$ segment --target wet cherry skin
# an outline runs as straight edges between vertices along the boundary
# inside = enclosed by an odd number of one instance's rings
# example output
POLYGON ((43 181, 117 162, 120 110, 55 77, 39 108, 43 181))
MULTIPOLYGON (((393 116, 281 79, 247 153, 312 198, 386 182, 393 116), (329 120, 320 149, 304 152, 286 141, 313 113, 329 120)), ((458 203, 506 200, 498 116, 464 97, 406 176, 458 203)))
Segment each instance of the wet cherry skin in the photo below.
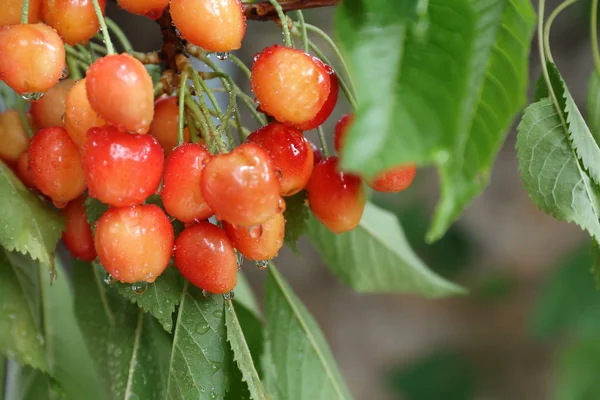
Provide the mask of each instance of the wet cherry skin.
POLYGON ((74 86, 70 89, 67 95, 65 105, 65 112, 64 125, 73 141, 81 148, 87 140, 87 132, 90 128, 103 126, 108 123, 96 113, 89 102, 86 89, 86 80, 85 78, 76 82, 74 86))
POLYGON ((38 128, 48 128, 58 126, 64 127, 63 119, 66 109, 66 102, 67 96, 71 89, 76 83, 70 79, 64 79, 47 91, 41 99, 31 104, 30 112, 38 128))
MULTIPOLYGON (((18 24, 20 23, 22 10, 23 0, 3 0, 0 9, 0 26, 18 24)), ((29 0, 28 17, 28 21, 30 24, 39 22, 41 18, 42 0, 29 0)))
POLYGON ((264 260, 269 260, 277 256, 279 251, 283 245, 284 234, 285 230, 285 221, 282 214, 276 214, 264 223, 248 228, 235 226, 223 220, 223 228, 227 234, 233 245, 243 256, 251 260, 259 261, 264 260))
MULTIPOLYGON (((94 8, 93 2, 89 0, 43 0, 43 18, 46 23, 57 31, 67 44, 71 45, 82 44, 86 44, 99 30, 100 26, 94 8)), ((99 5, 103 13, 106 5, 106 0, 98 0, 99 5)))
POLYGON ((162 14, 164 9, 168 6, 170 0, 117 0, 120 7, 131 13, 146 16, 151 19, 155 20, 159 18, 162 14))
POLYGON ((66 222, 65 226, 65 230, 62 235, 62 239, 72 256, 86 262, 92 262, 96 257, 96 251, 94 245, 91 228, 87 218, 84 206, 84 197, 80 197, 68 203, 66 207, 61 210, 66 222))
POLYGON ((29 140, 28 135, 22 123, 21 119, 17 110, 13 109, 9 109, 0 114, 0 159, 8 163, 16 163, 19 158, 27 149, 29 145, 29 140))
MULTIPOLYGON (((179 110, 177 98, 173 96, 159 99, 154 103, 154 117, 150 126, 149 133, 158 139, 167 156, 171 153, 177 144, 178 136, 179 114, 179 110)), ((185 127, 184 132, 184 142, 190 142, 189 130, 185 127)))
POLYGON ((339 82, 337 76, 334 71, 329 65, 325 65, 328 74, 330 78, 331 85, 329 95, 326 101, 316 116, 311 120, 301 124, 296 124, 295 127, 303 131, 315 129, 326 121, 332 113, 337 103, 339 90, 339 82))

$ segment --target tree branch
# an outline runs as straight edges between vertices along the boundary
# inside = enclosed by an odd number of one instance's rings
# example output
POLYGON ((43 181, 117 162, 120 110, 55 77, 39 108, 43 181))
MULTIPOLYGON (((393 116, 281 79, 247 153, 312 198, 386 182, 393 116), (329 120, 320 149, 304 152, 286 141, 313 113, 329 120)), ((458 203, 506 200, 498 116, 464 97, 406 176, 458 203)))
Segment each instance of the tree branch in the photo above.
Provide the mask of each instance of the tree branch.
POLYGON ((174 25, 172 23, 169 7, 166 7, 161 17, 157 21, 160 27, 163 41, 161 52, 161 57, 167 62, 167 68, 177 72, 177 67, 175 59, 178 54, 183 52, 183 47, 181 39, 177 36, 174 25))
MULTIPOLYGON (((249 20, 266 20, 277 19, 277 14, 273 6, 267 1, 262 1, 262 2, 251 4, 244 4, 243 7, 245 16, 249 20)), ((280 4, 284 12, 306 9, 333 6, 339 4, 342 0, 292 0, 288 1, 280 1, 280 4)))

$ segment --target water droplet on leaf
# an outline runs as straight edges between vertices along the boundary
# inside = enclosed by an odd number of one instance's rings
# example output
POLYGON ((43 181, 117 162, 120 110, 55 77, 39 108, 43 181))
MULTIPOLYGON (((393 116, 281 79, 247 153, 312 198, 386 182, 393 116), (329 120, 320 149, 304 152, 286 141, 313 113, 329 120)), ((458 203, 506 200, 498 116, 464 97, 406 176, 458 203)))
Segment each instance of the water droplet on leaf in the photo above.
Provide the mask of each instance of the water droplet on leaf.
POLYGON ((267 268, 269 264, 269 261, 267 260, 259 260, 261 261, 256 261, 256 263, 255 263, 257 268, 263 270, 267 268))
POLYGON ((144 281, 140 281, 142 282, 137 282, 132 284, 131 287, 132 291, 137 294, 140 295, 144 293, 147 289, 148 285, 148 283, 144 281))
POLYGON ((24 100, 29 101, 36 101, 42 98, 44 94, 43 92, 28 92, 30 93, 25 93, 21 94, 21 96, 24 100))

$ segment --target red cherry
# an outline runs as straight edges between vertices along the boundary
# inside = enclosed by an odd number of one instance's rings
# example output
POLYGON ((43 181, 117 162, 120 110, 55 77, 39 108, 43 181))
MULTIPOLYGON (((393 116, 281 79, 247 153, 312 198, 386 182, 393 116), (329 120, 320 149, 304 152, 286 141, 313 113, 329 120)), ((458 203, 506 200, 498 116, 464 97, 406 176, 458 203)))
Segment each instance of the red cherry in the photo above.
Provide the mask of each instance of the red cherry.
MULTIPOLYGON (((9 25, 15 25, 20 23, 23 0, 2 0, 2 7, 0 7, 0 26, 9 25)), ((28 17, 28 21, 30 24, 39 22, 41 19, 42 0, 29 0, 28 17)))
POLYGON ((240 0, 171 0, 170 13, 174 24, 184 38, 195 45, 214 52, 227 52, 239 49, 246 30, 245 18, 240 0))
MULTIPOLYGON (((179 113, 179 109, 176 97, 166 97, 156 101, 154 107, 154 118, 150 126, 149 133, 157 138, 157 139, 162 146, 167 156, 170 154, 177 144, 178 136, 179 113)), ((186 128, 184 131, 184 141, 189 143, 190 139, 189 130, 186 128)))
POLYGON ((38 99, 37 93, 44 93, 56 84, 62 76, 65 68, 65 50, 63 42, 57 33, 50 27, 42 23, 33 24, 11 25, 0 27, 0 80, 2 80, 19 94, 32 99, 38 99))
POLYGON ((335 126, 334 135, 334 145, 336 152, 340 153, 344 145, 345 137, 350 126, 353 120, 353 114, 349 113, 342 116, 338 121, 335 126))
POLYGON ((31 104, 30 112, 35 122, 39 128, 48 128, 56 126, 64 126, 63 119, 66 109, 66 101, 68 93, 75 84, 74 80, 66 79, 61 81, 49 90, 46 93, 41 99, 31 104))
POLYGON ((61 210, 66 219, 66 228, 62 235, 63 242, 73 257, 77 258, 83 261, 90 262, 96 258, 96 252, 92 235, 91 228, 87 220, 84 204, 84 198, 81 197, 68 203, 66 207, 61 210))
POLYGON ((269 260, 277 256, 279 251, 283 245, 285 229, 285 221, 282 214, 277 214, 264 223, 248 228, 235 226, 223 220, 223 228, 234 246, 242 255, 251 260, 269 260))
POLYGON ((176 148, 167 159, 165 166, 162 193, 162 200, 167 213, 185 223, 189 223, 200 220, 206 219, 213 215, 214 213, 204 199, 201 192, 200 183, 203 164, 209 160, 212 155, 200 145, 196 144, 187 144, 176 148))
POLYGON ((329 94, 325 103, 316 116, 311 120, 305 123, 296 125, 296 128, 305 131, 315 129, 326 121, 332 113, 337 103, 338 98, 339 86, 338 78, 334 71, 329 65, 325 65, 327 71, 330 77, 331 87, 329 94))
POLYGON ((26 187, 33 189, 35 189, 34 177, 31 170, 29 166, 29 160, 28 153, 26 150, 19 158, 17 164, 17 169, 18 175, 21 180, 26 187))
POLYGON ((93 109, 87 97, 86 84, 85 78, 76 82, 67 95, 65 107, 65 126, 72 140, 81 148, 87 140, 87 132, 90 128, 102 126, 106 125, 106 121, 99 116, 93 109))
POLYGON ((280 174, 281 196, 289 196, 295 194, 305 187, 309 179, 313 169, 313 154, 312 149, 302 133, 297 129, 277 123, 272 123, 252 133, 247 139, 248 142, 258 144, 264 148, 270 155, 274 163, 276 169, 280 174))
POLYGON ((307 140, 310 145, 313 152, 313 161, 314 165, 318 164, 323 158, 323 156, 320 148, 316 146, 313 142, 307 139, 307 140))
POLYGON ((155 205, 139 205, 123 208, 112 208, 103 214, 97 223, 94 238, 95 248, 101 263, 108 273, 121 282, 129 283, 142 282, 154 282, 156 278, 162 274, 171 259, 174 241, 174 233, 172 225, 162 209, 155 205))
POLYGON ((141 134, 148 132, 153 117, 154 107, 154 95, 152 79, 142 63, 128 54, 109 55, 101 58, 92 64, 87 72, 86 87, 89 101, 95 111, 104 119, 121 130, 129 131, 141 134))
POLYGON ((233 290, 237 282, 237 258, 232 245, 224 231, 218 227, 207 222, 200 222, 183 230, 175 241, 175 262, 181 274, 195 286, 214 294, 224 294, 233 290))
POLYGON ((94 197, 107 204, 117 207, 122 207, 143 203, 146 198, 156 192, 161 179, 164 161, 164 155, 161 147, 154 137, 147 135, 137 135, 121 132, 111 126, 106 126, 88 130, 88 139, 83 149, 83 155, 85 178, 88 185, 90 196, 94 197))
POLYGON ((143 15, 154 20, 158 19, 162 14, 164 10, 169 4, 169 0, 118 0, 119 6, 129 12, 134 14, 143 15))
POLYGON ((79 150, 75 143, 71 140, 66 130, 60 127, 54 127, 40 130, 32 139, 28 151, 29 165, 35 186, 43 193, 51 198, 55 205, 60 208, 64 207, 68 202, 80 196, 85 189, 85 180, 79 150))
MULTIPOLYGON (((43 17, 47 24, 56 30, 66 43, 73 45, 80 43, 85 45, 99 30, 99 24, 92 1, 88 0, 44 0, 43 9, 43 17)), ((106 5, 106 0, 99 0, 99 5, 103 13, 106 5)))
POLYGON ((410 186, 416 174, 416 164, 405 164, 407 165, 402 165, 386 170, 375 177, 374 181, 367 181, 368 185, 375 190, 381 192, 401 192, 410 186))
POLYGON ((18 111, 10 109, 0 114, 0 159, 8 163, 16 163, 19 158, 27 149, 29 145, 29 137, 21 121, 18 111))
POLYGON ((325 104, 331 92, 331 81, 326 66, 318 59, 297 49, 275 45, 263 50, 255 59, 252 69, 251 87, 260 103, 261 109, 268 113, 278 121, 287 125, 298 126, 309 123, 315 119, 325 104))
POLYGON ((353 175, 338 171, 338 160, 337 156, 331 156, 320 162, 315 168, 307 186, 308 198, 311 210, 317 219, 330 230, 335 233, 342 233, 354 229, 360 221, 366 202, 366 197, 360 178, 353 175))
POLYGON ((201 177, 201 188, 203 197, 216 214, 218 219, 223 219, 233 224, 248 227, 263 223, 277 213, 282 211, 283 201, 280 197, 280 184, 271 159, 266 151, 260 146, 250 143, 245 143, 234 149, 231 153, 214 156, 204 167, 201 177))

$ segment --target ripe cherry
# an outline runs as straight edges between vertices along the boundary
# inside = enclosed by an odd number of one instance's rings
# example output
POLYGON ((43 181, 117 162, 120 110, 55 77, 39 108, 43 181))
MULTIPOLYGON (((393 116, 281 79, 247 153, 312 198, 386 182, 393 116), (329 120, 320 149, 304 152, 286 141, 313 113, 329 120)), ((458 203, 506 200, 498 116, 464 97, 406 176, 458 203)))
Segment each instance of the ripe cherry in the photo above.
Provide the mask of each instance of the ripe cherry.
POLYGON ((181 274, 195 286, 214 294, 225 294, 233 290, 237 282, 237 258, 232 245, 224 231, 218 227, 208 222, 203 221, 184 229, 177 238, 175 242, 175 263, 181 274))
POLYGON ((68 202, 80 196, 85 189, 85 182, 79 149, 69 136, 66 130, 60 127, 55 127, 40 130, 32 139, 28 151, 29 165, 35 186, 40 191, 51 198, 55 205, 60 208, 64 207, 68 202))
POLYGON ((306 189, 311 210, 317 219, 330 230, 335 233, 342 233, 354 229, 360 221, 366 202, 366 198, 361 179, 353 175, 338 171, 338 159, 335 155, 321 161, 315 168, 306 189))
POLYGON ((116 280, 126 283, 147 282, 151 283, 164 272, 172 255, 174 240, 174 233, 173 228, 168 218, 161 208, 155 205, 138 205, 121 208, 111 208, 103 214, 97 223, 94 236, 95 248, 101 264, 116 280))
MULTIPOLYGON (((167 156, 171 153, 177 143, 178 135, 179 113, 179 109, 176 97, 166 97, 156 101, 154 107, 154 118, 151 123, 149 133, 157 138, 157 139, 162 146, 167 156)), ((189 143, 190 137, 187 128, 184 131, 184 141, 189 143)))
POLYGON ((326 66, 318 59, 297 49, 275 45, 263 50, 255 59, 252 69, 251 85, 262 110, 273 116, 276 120, 287 125, 296 126, 301 126, 310 122, 318 115, 329 97, 331 89, 331 81, 326 66))
POLYGON ((323 156, 320 148, 316 146, 313 142, 307 139, 308 142, 313 152, 313 159, 314 165, 318 164, 323 158, 323 156))
POLYGON ((142 134, 148 132, 154 111, 154 95, 152 79, 142 63, 127 53, 115 55, 108 55, 97 60, 91 65, 86 77, 86 89, 90 103, 95 111, 104 119, 121 130, 142 134))
MULTIPOLYGON (((74 45, 79 43, 84 44, 88 42, 99 30, 99 24, 92 1, 86 0, 44 0, 43 9, 43 17, 46 23, 57 31, 64 41, 70 45, 74 45)), ((98 2, 103 14, 106 4, 106 0, 99 0, 98 2)))
POLYGON ((73 141, 81 148, 87 140, 87 132, 90 128, 102 126, 106 125, 106 121, 96 113, 89 102, 87 95, 86 84, 86 78, 77 81, 68 93, 66 99, 64 125, 73 141))
POLYGON ((196 144, 186 144, 175 149, 167 159, 165 166, 162 191, 162 199, 166 211, 170 215, 185 223, 191 223, 195 221, 206 219, 215 214, 202 196, 200 185, 201 175, 204 163, 208 161, 212 155, 200 145, 196 144))
POLYGON ((295 125, 295 127, 301 130, 306 131, 314 129, 323 124, 329 117, 333 111, 337 103, 338 98, 339 86, 338 78, 333 69, 328 65, 325 66, 330 78, 331 86, 329 94, 325 103, 314 118, 306 123, 295 125))
POLYGON ((162 14, 164 9, 166 8, 169 3, 169 0, 117 0, 120 7, 131 13, 146 16, 154 20, 158 19, 162 14))
POLYGON ((240 0, 171 0, 170 11, 173 22, 183 37, 194 45, 199 46, 209 51, 218 52, 227 52, 239 49, 246 30, 245 18, 240 0))
POLYGON ((39 99, 39 93, 44 93, 57 83, 62 76, 65 68, 65 50, 63 42, 57 33, 50 27, 42 23, 33 24, 11 25, 0 27, 0 79, 26 99, 39 99))
POLYGON ((90 196, 96 198, 105 203, 117 207, 122 207, 143 203, 146 198, 156 192, 161 179, 164 161, 164 155, 161 147, 155 138, 149 135, 138 135, 121 132, 111 125, 97 128, 91 128, 88 132, 88 139, 83 149, 83 159, 86 179, 90 196))
POLYGON ((32 189, 36 189, 35 188, 34 178, 31 170, 29 166, 29 160, 28 153, 26 150, 19 158, 17 164, 17 172, 19 177, 25 186, 32 189))
POLYGON ((216 214, 217 218, 225 220, 233 224, 248 227, 263 223, 282 210, 284 203, 280 196, 280 184, 271 159, 267 152, 257 144, 245 143, 234 149, 231 153, 214 156, 205 166, 201 178, 201 188, 203 197, 216 214))
POLYGON ((334 133, 334 145, 336 152, 341 153, 344 143, 347 132, 353 120, 353 114, 349 113, 342 116, 338 121, 335 126, 334 133))
POLYGON ((285 221, 282 214, 276 214, 264 223, 248 228, 235 226, 223 220, 223 228, 227 234, 233 245, 242 255, 251 260, 269 260, 277 256, 279 251, 283 245, 285 229, 285 221))
POLYGON ((46 93, 41 99, 31 104, 30 112, 36 124, 40 129, 44 128, 48 128, 56 126, 64 126, 63 122, 63 118, 66 108, 66 101, 68 93, 75 84, 74 80, 66 79, 61 81, 49 90, 46 93))
POLYGON ((96 253, 90 225, 88 222, 84 206, 84 197, 79 198, 69 202, 62 212, 66 220, 65 230, 62 235, 63 242, 73 257, 77 258, 83 261, 90 262, 96 258, 96 253))
POLYGON ((289 196, 295 194, 305 187, 309 179, 313 169, 313 154, 311 146, 300 131, 294 128, 278 123, 272 123, 252 133, 247 139, 248 142, 258 144, 264 148, 270 155, 274 163, 276 170, 280 175, 281 196, 289 196))
MULTIPOLYGON (((18 24, 20 23, 23 1, 24 0, 3 0, 0 10, 0 26, 18 24)), ((41 19, 42 0, 29 0, 28 17, 28 21, 30 24, 39 22, 41 19)))
POLYGON ((28 135, 21 121, 18 111, 13 109, 9 109, 0 114, 0 159, 8 163, 16 163, 19 158, 27 149, 29 145, 29 140, 28 135))

